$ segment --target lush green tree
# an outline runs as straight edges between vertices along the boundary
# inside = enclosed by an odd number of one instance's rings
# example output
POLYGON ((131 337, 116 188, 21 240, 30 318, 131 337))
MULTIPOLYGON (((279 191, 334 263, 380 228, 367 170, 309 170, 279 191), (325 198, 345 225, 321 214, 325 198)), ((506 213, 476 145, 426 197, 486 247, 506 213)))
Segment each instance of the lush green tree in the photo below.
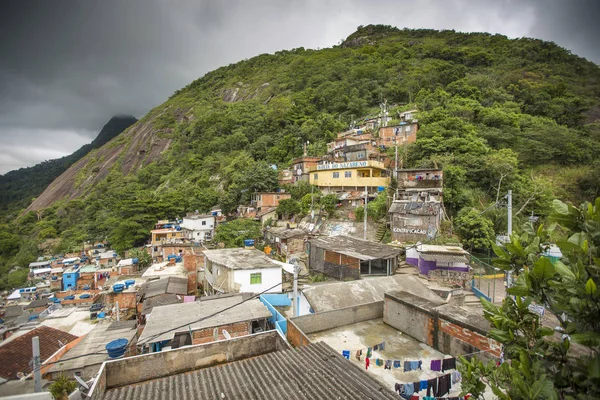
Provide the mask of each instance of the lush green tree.
POLYGON ((578 208, 555 199, 549 219, 552 224, 547 227, 541 224, 536 230, 529 222, 520 234, 514 234, 504 248, 493 246, 498 257, 493 265, 519 277, 500 307, 483 300, 485 318, 490 321, 492 328, 488 336, 503 344, 505 362, 498 368, 491 364, 486 365, 476 360, 468 361, 462 358, 459 368, 463 374, 463 391, 469 391, 477 398, 482 398, 484 387, 481 382, 489 384, 498 398, 505 399, 591 399, 600 398, 600 292, 597 288, 600 283, 600 197, 592 204, 586 203, 578 208), (562 253, 562 259, 553 262, 547 254, 549 239, 557 229, 565 233, 564 238, 556 242, 562 253), (541 306, 557 320, 558 326, 554 329, 543 325, 538 314, 529 309, 530 304, 541 306))
POLYGON ((214 241, 217 243, 224 243, 226 247, 242 247, 244 244, 244 240, 249 239, 253 239, 257 241, 261 238, 262 234, 260 223, 254 220, 241 218, 217 225, 214 241))
POLYGON ((320 199, 319 204, 322 210, 325 211, 331 218, 335 213, 338 202, 337 196, 333 194, 327 194, 329 195, 322 196, 320 199))
POLYGON ((129 257, 132 258, 137 258, 138 260, 138 264, 141 269, 145 268, 151 265, 152 263, 152 258, 150 254, 150 253, 143 248, 134 248, 130 250, 129 251, 129 257))
POLYGON ((465 208, 460 211, 455 221, 456 227, 455 226, 456 233, 460 236, 462 243, 472 249, 489 249, 495 241, 495 237, 493 227, 493 223, 484 215, 476 209, 472 208, 465 208))
POLYGON ((278 215, 282 216, 285 218, 290 218, 300 213, 301 211, 301 207, 299 202, 291 198, 287 199, 280 200, 279 204, 276 210, 278 215))

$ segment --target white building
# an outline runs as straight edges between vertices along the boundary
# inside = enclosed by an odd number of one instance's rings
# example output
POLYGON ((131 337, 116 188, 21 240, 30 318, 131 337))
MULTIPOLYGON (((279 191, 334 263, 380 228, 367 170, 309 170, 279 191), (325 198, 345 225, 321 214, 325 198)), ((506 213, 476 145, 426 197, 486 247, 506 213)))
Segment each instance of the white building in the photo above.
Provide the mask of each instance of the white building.
POLYGON ((210 293, 242 292, 257 293, 265 291, 272 293, 282 293, 282 267, 269 258, 262 251, 255 249, 231 248, 227 249, 209 250, 204 251, 205 263, 205 276, 204 289, 210 293))
POLYGON ((212 240, 214 235, 215 223, 215 216, 204 214, 188 214, 180 225, 184 232, 184 237, 192 241, 204 242, 202 241, 212 240))
POLYGON ((50 268, 51 262, 52 261, 40 261, 36 262, 33 262, 29 264, 30 271, 33 271, 39 269, 45 269, 50 268))

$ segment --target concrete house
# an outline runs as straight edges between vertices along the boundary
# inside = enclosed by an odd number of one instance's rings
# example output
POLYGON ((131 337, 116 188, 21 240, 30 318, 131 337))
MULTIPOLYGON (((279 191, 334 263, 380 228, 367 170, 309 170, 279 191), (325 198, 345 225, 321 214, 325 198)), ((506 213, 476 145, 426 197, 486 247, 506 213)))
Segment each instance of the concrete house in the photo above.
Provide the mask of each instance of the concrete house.
POLYGON ((227 338, 222 331, 226 330, 230 337, 239 337, 267 330, 267 320, 272 314, 259 299, 244 301, 243 295, 232 296, 188 303, 174 304, 154 307, 149 315, 146 315, 146 325, 138 341, 138 346, 145 347, 151 352, 161 351, 167 346, 171 348, 177 348, 185 345, 206 343, 227 338))
POLYGON ((100 253, 95 256, 96 264, 102 268, 111 267, 117 265, 118 259, 119 258, 117 252, 113 251, 114 250, 110 250, 100 253))
POLYGON ((315 166, 321 161, 320 157, 303 156, 292 160, 292 164, 291 168, 293 177, 291 182, 294 183, 300 181, 309 181, 309 168, 315 166))
POLYGON ((259 192, 257 193, 253 193, 252 196, 251 205, 260 211, 264 207, 277 207, 280 200, 290 199, 292 194, 283 192, 259 192))
POLYGON ((361 161, 321 164, 311 168, 310 173, 310 184, 316 185, 324 194, 345 192, 351 190, 362 190, 366 187, 370 194, 382 190, 390 184, 390 175, 383 163, 378 161, 369 160, 367 161, 361 161))
POLYGON ((340 280, 351 279, 359 279, 365 275, 392 275, 396 268, 398 255, 404 253, 402 249, 395 247, 345 236, 334 236, 332 237, 321 237, 308 240, 309 269, 340 280))
POLYGON ((420 244, 406 248, 406 262, 418 268, 420 274, 425 275, 432 279, 465 284, 464 283, 471 279, 470 254, 459 246, 428 245, 420 244))
POLYGON ((396 171, 398 183, 398 189, 389 210, 392 234, 392 240, 398 242, 415 242, 434 238, 439 230, 442 214, 441 201, 442 203, 443 171, 439 169, 400 169, 396 171))
POLYGON ((276 253, 288 257, 294 254, 300 253, 304 251, 305 240, 308 235, 303 229, 294 229, 271 227, 265 232, 265 241, 276 253))
POLYGON ((38 269, 46 269, 51 268, 51 261, 39 261, 37 262, 33 262, 29 264, 29 270, 33 272, 38 269))
POLYGON ((267 290, 271 293, 281 293, 282 267, 274 262, 261 251, 256 249, 234 248, 228 249, 208 250, 204 252, 205 263, 204 278, 204 290, 209 294, 233 292, 239 292, 259 293, 267 290))
POLYGON ((216 220, 215 216, 208 214, 202 214, 192 213, 183 218, 183 221, 180 225, 183 230, 183 234, 186 239, 196 242, 202 242, 210 240, 213 238, 216 225, 215 220, 216 220))

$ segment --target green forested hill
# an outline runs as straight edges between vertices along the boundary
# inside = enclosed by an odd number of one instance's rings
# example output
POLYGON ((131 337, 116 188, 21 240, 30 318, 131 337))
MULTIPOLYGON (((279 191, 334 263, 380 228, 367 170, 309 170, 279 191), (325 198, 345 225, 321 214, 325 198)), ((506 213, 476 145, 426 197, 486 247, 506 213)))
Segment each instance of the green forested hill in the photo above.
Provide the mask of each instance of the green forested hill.
MULTIPOLYGON (((32 212, 5 227, 0 246, 5 262, 12 263, 30 257, 31 248, 23 245, 22 237, 38 239, 58 238, 55 249, 63 249, 87 239, 107 237, 119 251, 144 242, 156 218, 172 217, 194 209, 205 211, 218 203, 226 212, 247 201, 254 190, 271 190, 276 186, 276 173, 268 166, 275 163, 281 168, 302 152, 302 143, 309 140, 309 154, 322 155, 328 142, 352 120, 379 112, 378 104, 385 99, 394 112, 418 107, 420 128, 417 142, 401 153, 409 167, 437 165, 445 169, 445 209, 451 218, 471 207, 483 209, 509 188, 513 188, 517 217, 533 213, 543 217, 553 196, 576 202, 599 194, 598 162, 600 146, 600 67, 553 44, 535 39, 509 39, 504 36, 481 33, 468 34, 451 31, 404 30, 383 26, 369 26, 360 28, 337 47, 318 50, 296 49, 258 56, 212 71, 174 94, 164 104, 151 111, 134 126, 99 150, 108 153, 115 148, 114 162, 103 165, 109 169, 79 168, 73 184, 82 196, 69 202, 59 200, 42 212, 40 221, 32 212), (165 150, 160 153, 138 144, 141 136, 150 143, 163 143, 165 150)), ((499 234, 504 229, 500 211, 485 214, 499 234)), ((90 166, 97 164, 98 154, 85 157, 90 166)))
POLYGON ((34 166, 12 171, 0 176, 0 215, 12 212, 16 212, 28 206, 33 197, 37 196, 55 179, 73 164, 92 150, 102 146, 138 120, 131 116, 114 116, 104 126, 96 138, 90 143, 85 145, 70 155, 58 159, 48 160, 34 166))

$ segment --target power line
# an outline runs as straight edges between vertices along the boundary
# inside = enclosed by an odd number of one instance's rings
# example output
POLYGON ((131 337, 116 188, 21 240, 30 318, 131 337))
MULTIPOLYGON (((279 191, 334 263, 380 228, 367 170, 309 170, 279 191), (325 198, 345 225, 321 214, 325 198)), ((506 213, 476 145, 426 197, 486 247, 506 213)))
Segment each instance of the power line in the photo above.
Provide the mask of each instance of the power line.
MULTIPOLYGON (((273 286, 268 288, 263 291, 252 296, 240 302, 214 313, 196 320, 177 327, 166 330, 156 334, 147 339, 146 344, 150 340, 161 335, 190 325, 213 317, 223 312, 233 308, 242 304, 246 302, 254 299, 259 296, 280 285, 289 281, 289 279, 287 279, 273 286)), ((108 353, 105 349, 104 351, 88 353, 56 361, 45 363, 40 367, 40 369, 47 366, 55 364, 73 360, 93 355, 103 355, 108 353)), ((137 344, 130 344, 128 347, 130 348, 138 345, 137 344)), ((299 277, 306 277, 310 275, 299 275, 299 277)), ((34 369, 32 372, 36 371, 34 369)))

